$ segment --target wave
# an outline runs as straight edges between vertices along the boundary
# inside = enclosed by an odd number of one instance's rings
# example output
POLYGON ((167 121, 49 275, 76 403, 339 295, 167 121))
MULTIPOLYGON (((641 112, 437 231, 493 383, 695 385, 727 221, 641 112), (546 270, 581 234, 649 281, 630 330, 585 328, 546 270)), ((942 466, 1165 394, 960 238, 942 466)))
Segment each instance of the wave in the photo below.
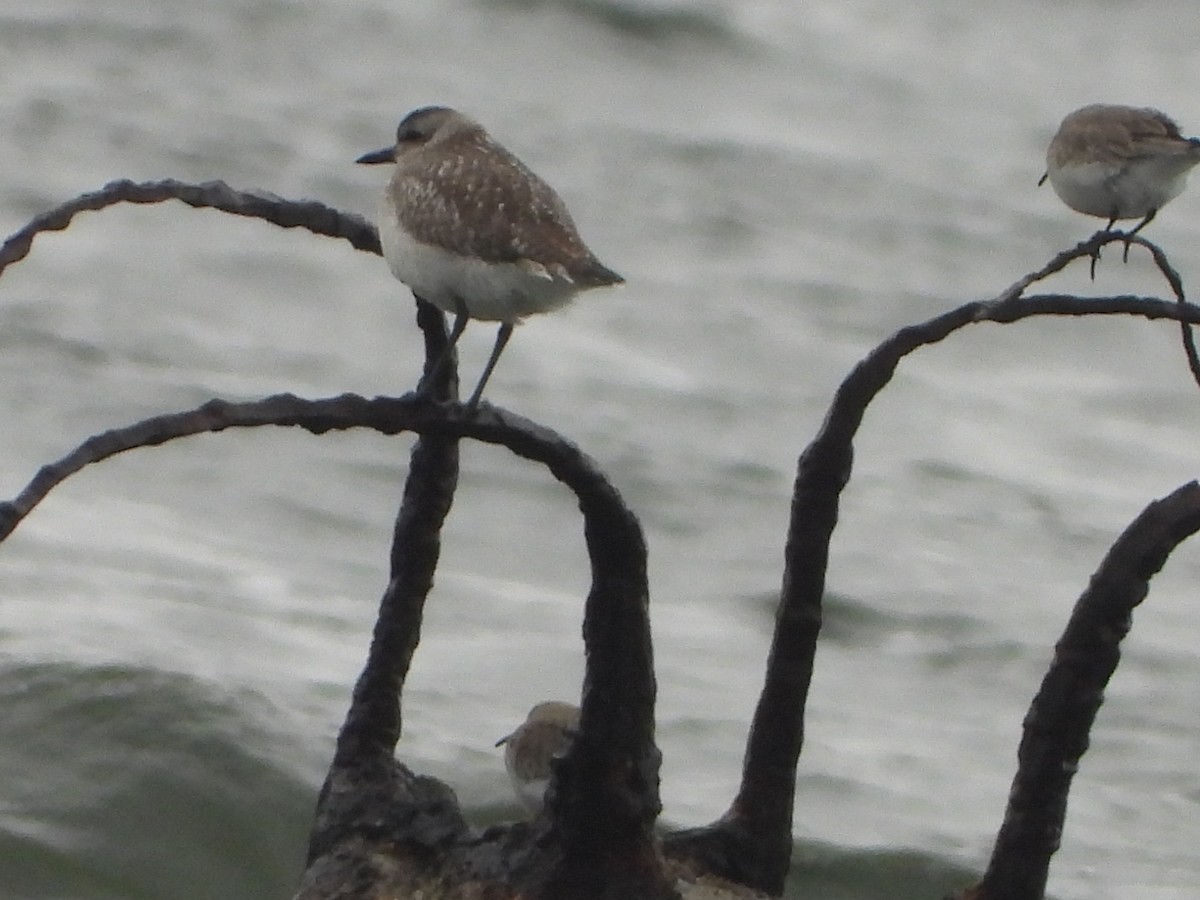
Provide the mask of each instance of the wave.
POLYGON ((281 738, 261 721, 267 703, 256 697, 233 696, 183 675, 125 667, 88 668, 62 663, 25 664, 0 669, 0 706, 5 712, 5 740, 0 747, 0 766, 6 774, 0 809, 0 868, 5 896, 27 898, 150 898, 200 900, 234 897, 290 898, 301 869, 316 787, 276 760, 281 738))
POLYGON ((556 8, 594 20, 615 31, 626 35, 657 42, 686 38, 720 42, 739 42, 745 37, 738 26, 733 5, 709 0, 676 0, 669 2, 650 0, 498 0, 502 4, 515 9, 534 10, 556 8))

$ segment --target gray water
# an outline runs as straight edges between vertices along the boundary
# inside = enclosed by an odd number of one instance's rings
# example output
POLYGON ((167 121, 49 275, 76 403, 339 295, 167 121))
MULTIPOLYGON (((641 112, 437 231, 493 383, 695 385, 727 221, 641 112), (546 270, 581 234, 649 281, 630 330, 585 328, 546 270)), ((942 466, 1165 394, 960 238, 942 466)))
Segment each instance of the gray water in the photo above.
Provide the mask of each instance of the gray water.
MULTIPOLYGON (((569 435, 600 462, 641 517, 650 547, 665 821, 691 825, 719 815, 732 795, 769 637, 794 465, 849 367, 897 328, 998 291, 1098 227, 1036 187, 1046 142, 1064 113, 1093 100, 1159 105, 1199 132, 1200 8, 1188 0, 1147 4, 845 0, 567 0, 480 2, 0 0, 0 232, 111 178, 223 180, 372 215, 385 173, 351 162, 388 141, 401 114, 423 103, 448 103, 473 115, 562 192, 592 249, 629 281, 517 330, 487 397, 569 435)), ((410 441, 265 430, 205 436, 116 458, 70 479, 0 549, 0 890, 27 898, 288 897, 300 871, 312 804, 367 646, 410 441)), ((1114 537, 1148 502, 1195 476, 1200 404, 1169 322, 1048 320, 972 327, 908 359, 866 418, 831 557, 826 629, 818 656, 796 808, 797 896, 928 897, 969 880, 986 862, 1014 769, 1020 722, 1073 602, 1114 537)), ((94 432, 218 397, 400 393, 414 383, 420 362, 411 299, 379 259, 326 239, 167 203, 86 214, 0 278, 0 497, 94 432)), ((439 577, 406 695, 405 761, 451 782, 477 821, 516 815, 494 741, 544 697, 572 698, 582 671, 578 625, 587 572, 574 501, 539 468, 469 445, 439 577)), ((1195 546, 1182 546, 1140 610, 1078 777, 1049 888, 1057 898, 1188 898, 1200 873, 1200 718, 1195 546)), ((1046 287, 1069 292, 1168 294, 1144 253, 1106 253, 1093 286, 1081 264, 1046 287)), ((1170 205, 1150 229, 1191 287, 1200 284, 1200 191, 1170 205)), ((477 324, 463 337, 465 379, 479 372, 493 333, 477 324)))

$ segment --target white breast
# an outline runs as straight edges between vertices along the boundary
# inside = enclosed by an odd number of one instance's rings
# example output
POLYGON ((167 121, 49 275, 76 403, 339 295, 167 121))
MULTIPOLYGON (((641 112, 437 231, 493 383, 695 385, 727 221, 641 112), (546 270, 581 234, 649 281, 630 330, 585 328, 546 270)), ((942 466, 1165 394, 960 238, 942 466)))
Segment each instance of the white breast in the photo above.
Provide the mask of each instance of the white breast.
POLYGON ((1148 159, 1138 161, 1124 167, 1096 162, 1061 167, 1049 173, 1051 183, 1056 193, 1069 207, 1083 213, 1103 218, 1115 215, 1119 219, 1143 217, 1153 210, 1159 209, 1182 191, 1186 183, 1190 165, 1180 170, 1178 159, 1168 162, 1148 159))
POLYGON ((549 784, 549 778, 541 778, 523 782, 513 775, 511 778, 515 792, 522 805, 532 813, 537 814, 542 810, 545 800, 545 794, 549 784))
POLYGON ((412 289, 415 294, 447 313, 457 314, 459 301, 465 304, 470 317, 481 320, 514 322, 528 315, 550 311, 567 303, 582 288, 569 278, 533 264, 488 263, 476 258, 460 256, 437 247, 416 241, 400 227, 396 216, 386 201, 379 217, 379 234, 384 255, 394 276, 412 289))

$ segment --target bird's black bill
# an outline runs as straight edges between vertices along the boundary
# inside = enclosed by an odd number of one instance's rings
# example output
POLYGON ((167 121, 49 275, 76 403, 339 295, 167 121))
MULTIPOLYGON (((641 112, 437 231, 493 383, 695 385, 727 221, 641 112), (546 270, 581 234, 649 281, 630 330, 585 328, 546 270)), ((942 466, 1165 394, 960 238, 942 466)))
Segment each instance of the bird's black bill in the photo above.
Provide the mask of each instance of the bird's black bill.
POLYGON ((394 147, 390 147, 361 155, 355 162, 358 164, 371 164, 394 163, 394 147))

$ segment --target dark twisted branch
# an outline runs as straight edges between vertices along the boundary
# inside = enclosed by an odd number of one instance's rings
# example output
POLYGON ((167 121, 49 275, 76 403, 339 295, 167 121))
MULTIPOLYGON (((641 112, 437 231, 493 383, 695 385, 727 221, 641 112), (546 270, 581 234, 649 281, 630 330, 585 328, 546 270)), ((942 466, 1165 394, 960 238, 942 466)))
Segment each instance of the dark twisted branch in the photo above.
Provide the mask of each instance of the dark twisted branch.
MULTIPOLYGON (((380 603, 368 657, 354 688, 350 706, 338 736, 335 753, 318 799, 308 850, 308 864, 350 842, 367 825, 389 823, 393 830, 403 829, 424 845, 436 845, 466 829, 452 794, 434 780, 413 775, 397 763, 394 753, 403 728, 402 691, 420 635, 424 604, 432 587, 441 547, 441 529, 453 501, 458 478, 459 442, 454 438, 422 434, 412 450, 401 506, 394 525, 388 583, 380 603)), ((443 315, 426 302, 417 303, 417 321, 426 341, 426 377, 432 377, 432 361, 440 358, 448 339, 443 315)), ((439 399, 457 398, 456 365, 442 365, 430 390, 439 399)), ((342 874, 321 870, 324 875, 340 878, 342 874)))
MULTIPOLYGON (((439 404, 417 397, 367 399, 352 394, 315 401, 284 394, 242 404, 215 400, 188 412, 161 416, 91 437, 59 462, 45 467, 15 501, 0 505, 0 532, 7 534, 57 484, 85 466, 127 450, 230 427, 293 426, 315 433, 365 427, 390 436, 408 431, 443 439, 470 438, 507 447, 517 455, 543 464, 578 496, 592 571, 592 587, 585 605, 583 636, 587 657, 583 689, 581 733, 556 772, 557 789, 548 796, 549 822, 534 851, 511 874, 514 889, 532 897, 576 898, 669 896, 653 845, 652 826, 659 812, 658 775, 660 757, 654 742, 655 683, 649 626, 645 547, 639 523, 593 461, 567 440, 542 426, 485 403, 473 414, 456 404, 439 404)), ((346 790, 347 801, 324 806, 333 815, 314 830, 312 866, 302 896, 319 898, 328 884, 348 883, 363 872, 341 870, 355 848, 365 848, 361 860, 379 860, 386 851, 402 861, 408 840, 422 866, 427 866, 431 843, 441 848, 466 839, 455 801, 444 786, 387 763, 383 749, 399 729, 398 711, 394 719, 360 729, 364 740, 374 743, 360 758, 376 760, 375 782, 386 787, 386 794, 373 798, 346 790)), ((413 629, 419 624, 418 608, 410 603, 397 613, 403 618, 383 627, 393 647, 411 659, 413 629)), ((379 689, 395 691, 409 660, 389 660, 379 689)), ((366 704, 378 712, 389 699, 380 697, 366 704)))
POLYGON ((1116 540, 1076 604, 1056 649, 1055 656, 1026 717, 1018 755, 1019 765, 988 868, 981 885, 964 894, 979 900, 1040 900, 1044 894, 1051 855, 1058 849, 1065 819, 1069 789, 1080 759, 1088 746, 1090 730, 1103 699, 1103 691, 1119 663, 1121 642, 1132 625, 1132 611, 1147 596, 1150 579, 1158 572, 1177 545, 1200 530, 1200 485, 1193 481, 1148 506, 1116 540))
MULTIPOLYGON (((332 768, 352 764, 366 754, 382 752, 390 758, 401 735, 400 691, 419 637, 423 605, 432 584, 440 552, 440 530, 452 504, 458 477, 458 440, 453 437, 421 435, 413 449, 401 505, 393 530, 388 586, 382 599, 368 661, 354 691, 351 706, 339 738, 332 768)), ((439 358, 447 340, 444 316, 428 303, 418 304, 418 323, 425 335, 427 367, 439 358)), ((441 400, 458 396, 455 365, 443 365, 433 392, 441 400)))
MULTIPOLYGON (((1130 237, 1130 242, 1139 244, 1149 250, 1158 269, 1167 282, 1181 309, 1187 304, 1182 281, 1178 273, 1170 263, 1165 254, 1158 246, 1139 236, 1135 235, 1130 237)), ((1200 361, 1190 323, 1185 315, 1181 312, 1179 319, 1182 340, 1189 369, 1194 382, 1200 387, 1200 361)))
MULTIPOLYGON (((290 201, 263 191, 239 191, 218 180, 195 185, 170 179, 156 182, 113 181, 94 192, 86 193, 37 217, 0 245, 0 271, 27 256, 38 233, 66 229, 80 212, 97 211, 119 203, 149 204, 175 199, 197 208, 210 208, 242 216, 261 219, 284 228, 302 227, 316 234, 342 238, 361 251, 381 252, 376 229, 366 220, 313 201, 290 201)), ((392 559, 392 588, 399 589, 421 557, 430 565, 427 579, 431 582, 437 555, 437 533, 452 496, 457 469, 456 441, 444 439, 420 440, 414 449, 404 505, 397 523, 392 559)), ((438 358, 446 340, 443 316, 427 304, 418 301, 418 321, 426 335, 427 361, 438 358)), ((27 491, 14 505, 0 505, 0 540, 28 510, 32 494, 27 491)), ((362 702, 352 708, 343 733, 347 747, 358 747, 355 709, 364 710, 362 702)), ((457 386, 452 363, 445 367, 441 396, 457 386)), ((405 593, 416 599, 417 625, 425 594, 409 583, 405 593)), ((400 734, 398 707, 391 726, 383 729, 382 743, 388 743, 387 733, 400 734)), ((48 477, 52 468, 65 475, 74 463, 63 461, 42 471, 48 477)), ((383 720, 380 709, 373 709, 361 721, 377 724, 383 720)), ((157 426, 153 421, 141 424, 148 444, 157 426)), ((362 697, 374 696, 370 682, 360 685, 362 697)), ((419 633, 418 627, 410 632, 414 645, 419 633)), ((135 441, 143 440, 134 433, 126 436, 135 441)), ((42 478, 41 483, 50 486, 52 479, 42 478)), ((76 455, 76 462, 87 460, 76 455)))
MULTIPOLYGON (((1053 258, 1044 268, 1023 277, 995 298, 968 303, 921 323, 900 329, 859 362, 838 388, 820 431, 800 456, 792 500, 781 597, 764 682, 747 741, 740 788, 728 811, 716 822, 667 837, 667 852, 732 880, 772 894, 781 894, 790 863, 796 768, 804 739, 804 712, 813 669, 831 537, 837 521, 840 496, 851 475, 854 438, 870 403, 889 382, 901 360, 917 348, 941 341, 962 327, 981 322, 1012 323, 1033 316, 1119 314, 1199 322, 1200 309, 1182 302, 1135 296, 1087 298, 1056 294, 1022 297, 1027 288, 1079 259, 1092 257, 1102 245, 1126 238, 1102 232, 1053 258)), ((1137 235, 1131 239, 1161 258, 1159 248, 1137 235)))
POLYGON ((112 181, 96 191, 84 194, 38 216, 8 238, 0 248, 0 275, 10 265, 27 256, 37 234, 66 229, 77 214, 86 211, 97 211, 119 203, 152 204, 174 199, 196 208, 210 208, 241 216, 261 219, 284 228, 301 227, 315 234, 344 239, 357 249, 378 254, 381 248, 374 227, 362 217, 342 212, 315 201, 290 201, 264 191, 238 191, 219 180, 194 184, 169 179, 155 182, 112 181))
MULTIPOLYGON (((1142 238, 1101 232, 1022 279, 993 300, 969 304, 920 325, 902 329, 861 362, 841 386, 820 433, 801 456, 796 479, 779 612, 764 686, 748 742, 741 788, 728 813, 710 826, 669 837, 668 850, 742 883, 775 893, 781 890, 791 851, 790 825, 797 763, 803 740, 803 716, 818 632, 829 540, 837 518, 838 502, 852 466, 852 439, 870 401, 887 384, 902 357, 918 347, 941 340, 960 327, 978 321, 1011 322, 1033 315, 1135 314, 1149 318, 1174 318, 1180 321, 1192 376, 1200 383, 1200 367, 1188 323, 1197 321, 1196 310, 1185 303, 1182 285, 1159 248, 1142 238), (1176 295, 1177 308, 1168 311, 1161 300, 1127 296, 1091 300, 1061 295, 1020 298, 1030 285, 1116 240, 1146 246, 1176 295)), ((556 870, 569 881, 559 884, 542 870, 527 885, 554 884, 556 893, 572 897, 580 862, 597 870, 588 835, 606 828, 616 838, 631 824, 636 843, 657 812, 657 752, 637 753, 652 745, 653 679, 625 678, 619 667, 585 685, 584 734, 560 771, 560 791, 549 796, 549 807, 564 825, 562 847, 577 864, 556 870), (612 741, 641 763, 625 770, 625 797, 601 785, 614 772, 603 742, 612 741), (614 697, 634 700, 629 716, 614 715, 614 697), (625 689, 607 697, 595 685, 623 683, 625 689)), ((393 578, 383 604, 404 613, 392 619, 382 614, 374 645, 392 663, 385 676, 368 664, 343 731, 330 781, 348 759, 386 759, 400 732, 399 692, 419 630, 421 608, 436 559, 436 532, 452 495, 444 458, 429 470, 431 491, 421 501, 423 479, 410 479, 404 508, 432 516, 432 543, 412 557, 398 551, 410 537, 402 508, 393 549, 393 578)), ((378 239, 369 223, 316 203, 294 203, 268 194, 236 192, 219 181, 196 186, 170 181, 138 184, 121 180, 40 216, 0 247, 0 272, 27 254, 37 233, 65 228, 78 212, 124 202, 149 203, 172 199, 346 239, 360 249, 379 252, 378 239)), ((0 541, 53 486, 81 466, 121 450, 171 439, 161 428, 216 430, 236 424, 296 424, 320 431, 323 412, 307 410, 301 421, 237 421, 254 410, 216 403, 195 411, 190 426, 168 417, 97 436, 57 464, 46 467, 14 503, 0 505, 0 541)), ((603 622, 588 620, 584 628, 589 647, 615 644, 603 622)), ((620 577, 607 586, 618 595, 637 595, 637 572, 630 583, 620 577)), ((337 836, 317 822, 312 853, 337 836)), ((457 813, 457 807, 435 789, 425 798, 457 813)), ((460 828, 462 821, 441 817, 450 834, 460 828)), ((645 648, 635 648, 648 664, 650 658, 648 632, 645 648)), ((362 809, 342 809, 338 815, 361 817, 362 809)), ((613 560, 631 548, 618 542, 613 560)))

